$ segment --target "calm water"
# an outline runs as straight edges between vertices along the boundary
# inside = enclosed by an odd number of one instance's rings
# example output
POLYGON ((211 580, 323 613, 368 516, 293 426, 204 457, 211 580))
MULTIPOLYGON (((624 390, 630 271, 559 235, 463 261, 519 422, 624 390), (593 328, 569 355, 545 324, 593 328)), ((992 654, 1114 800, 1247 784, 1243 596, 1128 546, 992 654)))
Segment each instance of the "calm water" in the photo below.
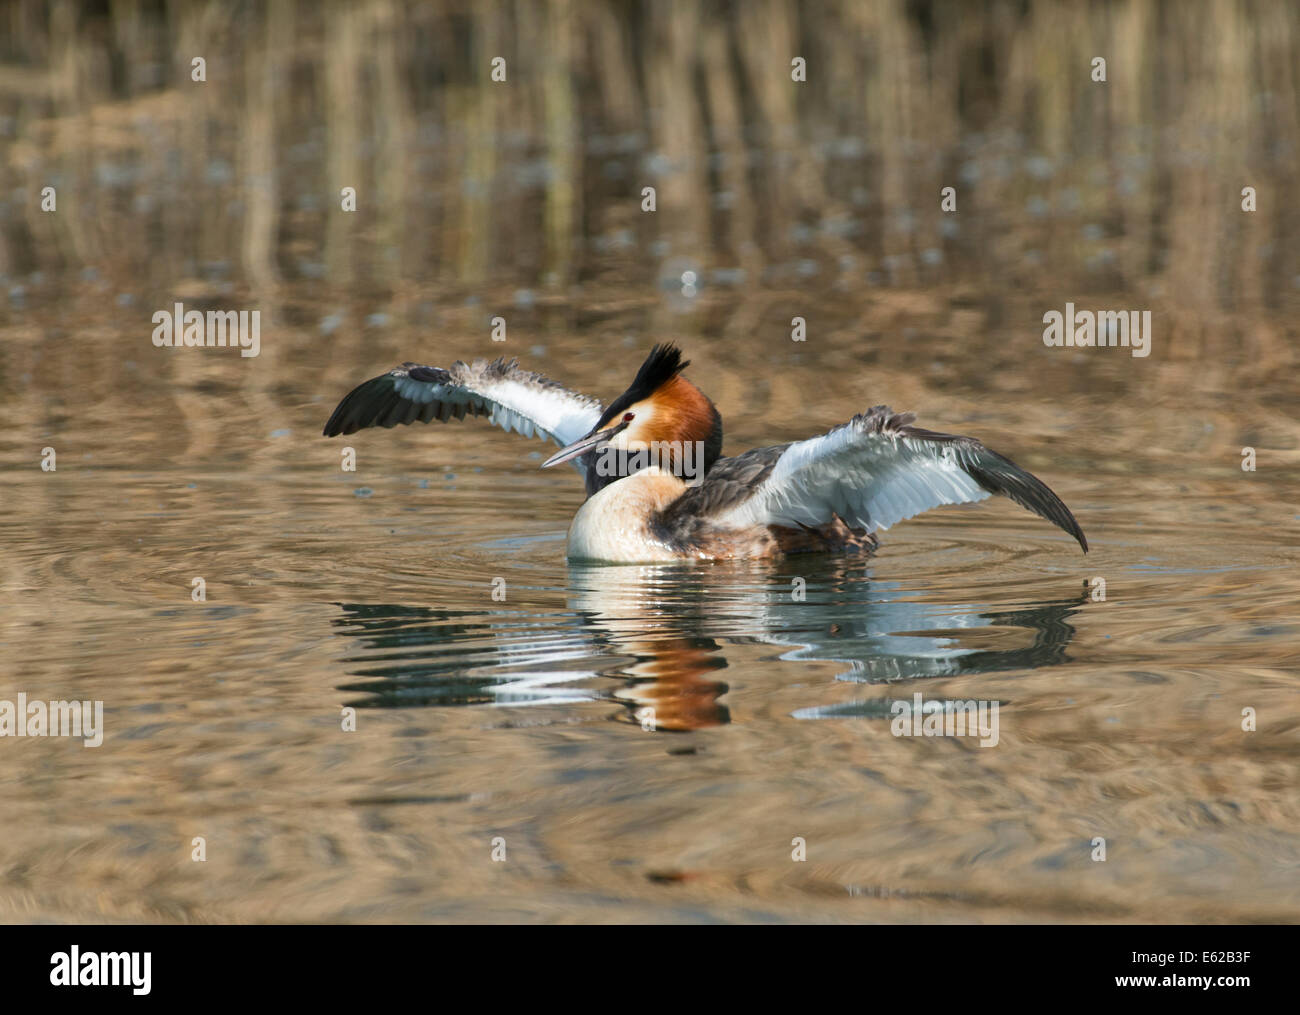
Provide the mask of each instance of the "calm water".
MULTIPOLYGON (((0 740, 0 920, 13 921, 1293 921, 1300 917, 1300 505, 1296 245, 1276 216, 1240 225, 1238 172, 1190 112, 1124 107, 1104 124, 1128 146, 1102 151, 1036 127, 1001 133, 969 108, 932 139, 926 122, 884 123, 912 140, 889 145, 828 107, 782 127, 768 92, 743 88, 735 135, 719 125, 728 81, 710 79, 707 134, 623 130, 616 68, 579 67, 602 81, 600 110, 574 78, 571 103, 539 88, 477 120, 490 85, 365 81, 405 99, 368 121, 330 85, 317 44, 367 67, 413 59, 427 20, 382 2, 355 55, 334 23, 264 26, 298 76, 296 114, 258 127, 256 91, 225 103, 219 74, 202 100, 148 80, 8 95, 0 386, 7 508, 0 516, 0 697, 102 699, 107 734, 98 749, 60 738, 0 740), (433 363, 500 353, 607 400, 621 391, 652 341, 677 339, 726 420, 728 453, 818 433, 876 402, 918 412, 922 425, 976 435, 1052 484, 1079 517, 1093 552, 1004 500, 934 512, 889 530, 876 557, 634 567, 566 565, 563 538, 582 491, 571 470, 539 471, 547 446, 472 423, 357 433, 355 474, 319 430, 349 387, 407 358, 433 363), (262 310, 262 355, 152 347, 150 314, 174 301, 262 310), (1041 317, 1066 303, 1154 310, 1153 354, 1045 348, 1041 317), (891 735, 888 703, 915 694, 1000 702, 1000 743, 891 735), (404 200, 340 237, 331 208, 337 124, 349 122, 355 170, 380 188, 395 145, 408 180, 404 200), (939 222, 936 195, 946 167, 976 190, 957 226, 939 222), (657 171, 667 218, 647 226, 635 197, 646 165, 657 171), (45 173, 61 180, 55 226, 29 209, 45 173), (273 225, 257 219, 260 172, 274 172, 273 225), (1196 173, 1201 204, 1155 211, 1196 173), (491 177, 498 196, 480 204, 462 178, 491 177), (557 129, 586 139, 575 155, 546 143, 557 129), (712 170, 694 177, 666 168, 687 155, 712 170), (510 321, 504 346, 487 338, 496 313, 510 321), (789 341, 792 316, 809 318, 809 341, 789 341), (899 201, 914 201, 916 223, 898 227, 899 201)), ((1254 177, 1276 204, 1294 176, 1294 109, 1260 104, 1289 127, 1264 142, 1247 116, 1254 177)), ((676 36, 652 51, 628 36, 656 109, 693 101, 672 93, 676 36)), ((1251 99, 1267 90, 1227 54, 1217 66, 1251 99)), ((627 32, 595 13, 575 16, 575 39, 627 32)), ((1300 35, 1288 19, 1254 27, 1286 48, 1300 35)), ((1014 96, 999 91, 991 108, 1014 120, 1014 96)))

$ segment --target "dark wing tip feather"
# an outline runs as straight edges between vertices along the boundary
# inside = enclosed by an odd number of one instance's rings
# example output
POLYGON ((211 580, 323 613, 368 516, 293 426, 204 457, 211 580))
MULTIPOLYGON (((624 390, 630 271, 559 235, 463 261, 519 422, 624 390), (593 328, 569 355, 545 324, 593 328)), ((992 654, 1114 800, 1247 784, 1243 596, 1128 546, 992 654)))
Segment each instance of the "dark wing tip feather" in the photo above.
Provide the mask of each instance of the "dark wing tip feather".
POLYGON ((446 370, 405 363, 401 368, 363 382, 345 396, 331 415, 323 430, 323 436, 349 435, 363 429, 375 426, 390 428, 400 424, 408 424, 418 420, 429 423, 440 409, 437 402, 420 403, 404 398, 397 390, 396 377, 403 374, 416 380, 443 384, 449 376, 446 370))
POLYGON ((967 467, 967 471, 985 490, 1005 496, 1060 528, 1076 539, 1084 553, 1088 552, 1087 540, 1079 524, 1067 506, 1045 483, 1007 458, 981 445, 978 453, 967 467))

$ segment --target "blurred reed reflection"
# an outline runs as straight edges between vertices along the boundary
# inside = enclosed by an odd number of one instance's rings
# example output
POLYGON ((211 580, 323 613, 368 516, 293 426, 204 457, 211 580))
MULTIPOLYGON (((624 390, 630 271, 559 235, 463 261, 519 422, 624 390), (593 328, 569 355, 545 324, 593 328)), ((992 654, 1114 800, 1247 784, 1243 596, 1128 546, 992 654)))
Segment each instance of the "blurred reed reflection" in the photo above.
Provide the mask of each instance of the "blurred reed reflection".
MULTIPOLYGON (((671 565, 632 567, 570 566, 570 612, 547 619, 535 614, 484 614, 402 605, 339 604, 345 613, 334 622, 337 634, 361 644, 348 646, 344 662, 352 675, 364 678, 339 687, 364 695, 348 703, 360 707, 564 705, 612 698, 625 706, 618 718, 667 730, 689 730, 728 723, 727 684, 718 678, 729 666, 727 645, 770 645, 782 649, 780 660, 847 663, 840 680, 877 685, 922 679, 1051 667, 1063 663, 1074 629, 1068 621, 1087 596, 1012 609, 976 603, 946 604, 917 601, 897 583, 873 581, 840 560, 814 562, 801 600, 757 566, 716 580, 694 568, 671 565)), ((799 718, 882 717, 888 714, 869 702, 807 707, 793 713, 799 718)))
MULTIPOLYGON (((674 256, 694 259, 703 290, 916 288, 933 284, 1139 292, 1215 348, 1229 341, 1206 315, 1282 305, 1296 290, 1300 119, 1295 73, 1300 7, 1272 2, 1076 4, 1065 0, 1021 0, 973 7, 922 0, 635 4, 515 1, 497 4, 279 2, 86 5, 20 0, 0 14, 0 275, 31 306, 89 278, 152 302, 181 290, 196 299, 255 292, 270 307, 320 294, 378 297, 410 315, 432 291, 465 294, 491 284, 540 288, 554 300, 612 277, 650 285, 674 256), (59 214, 42 214, 38 195, 47 184, 60 192, 59 214), (1242 214, 1240 190, 1257 187, 1261 213, 1242 214), (943 186, 956 187, 958 215, 939 211, 943 186), (341 188, 356 188, 357 213, 340 212, 341 188), (641 212, 644 186, 657 188, 657 212, 641 212), (1107 81, 1091 80, 1091 59, 1107 58, 1107 81), (791 58, 807 60, 807 81, 791 81, 791 58), (206 59, 206 80, 192 81, 192 58, 206 59), (504 59, 505 81, 492 80, 492 59, 504 59)), ((752 328, 759 306, 730 327, 752 328)))

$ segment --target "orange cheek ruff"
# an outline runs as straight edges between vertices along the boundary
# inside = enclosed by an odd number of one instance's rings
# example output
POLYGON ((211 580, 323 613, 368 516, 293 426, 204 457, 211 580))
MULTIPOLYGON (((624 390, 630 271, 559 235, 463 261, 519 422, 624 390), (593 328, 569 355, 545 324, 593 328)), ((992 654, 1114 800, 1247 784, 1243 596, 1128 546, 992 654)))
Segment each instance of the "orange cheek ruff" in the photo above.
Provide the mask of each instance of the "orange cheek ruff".
POLYGON ((647 442, 682 443, 708 440, 714 427, 715 411, 709 399, 694 385, 679 374, 655 392, 649 400, 653 408, 653 415, 645 427, 646 434, 637 434, 638 438, 647 442))

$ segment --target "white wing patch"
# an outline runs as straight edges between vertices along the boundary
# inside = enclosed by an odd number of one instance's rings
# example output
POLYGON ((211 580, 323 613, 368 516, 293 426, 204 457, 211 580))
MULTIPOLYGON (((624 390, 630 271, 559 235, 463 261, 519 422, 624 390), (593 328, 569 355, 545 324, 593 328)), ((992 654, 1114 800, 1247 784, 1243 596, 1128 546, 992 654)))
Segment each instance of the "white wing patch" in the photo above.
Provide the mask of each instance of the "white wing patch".
POLYGON ((741 528, 761 524, 820 526, 831 520, 832 512, 851 526, 873 532, 940 505, 975 502, 988 498, 991 494, 961 468, 954 448, 872 430, 857 424, 863 417, 820 436, 790 445, 752 496, 718 519, 718 525, 741 528))

